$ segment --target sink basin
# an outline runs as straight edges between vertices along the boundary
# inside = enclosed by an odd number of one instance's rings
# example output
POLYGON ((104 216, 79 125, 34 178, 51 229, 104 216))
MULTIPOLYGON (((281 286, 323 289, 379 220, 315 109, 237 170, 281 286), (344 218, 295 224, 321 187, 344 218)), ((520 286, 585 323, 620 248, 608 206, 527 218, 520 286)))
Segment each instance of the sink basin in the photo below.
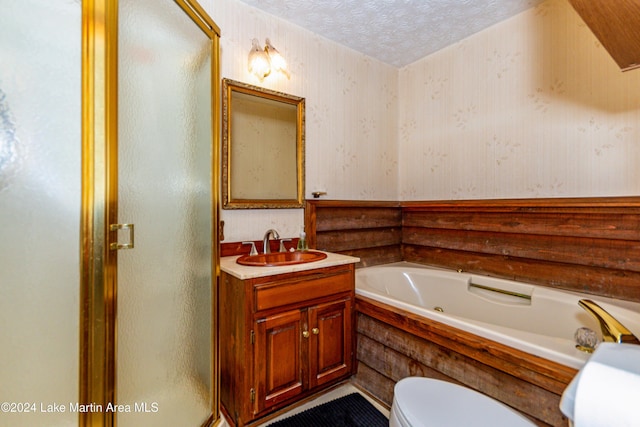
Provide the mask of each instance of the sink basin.
POLYGON ((296 251, 294 252, 277 252, 265 254, 251 255, 245 255, 238 258, 236 262, 239 264, 248 266, 269 267, 283 266, 306 263, 317 261, 327 258, 327 253, 312 251, 296 251))

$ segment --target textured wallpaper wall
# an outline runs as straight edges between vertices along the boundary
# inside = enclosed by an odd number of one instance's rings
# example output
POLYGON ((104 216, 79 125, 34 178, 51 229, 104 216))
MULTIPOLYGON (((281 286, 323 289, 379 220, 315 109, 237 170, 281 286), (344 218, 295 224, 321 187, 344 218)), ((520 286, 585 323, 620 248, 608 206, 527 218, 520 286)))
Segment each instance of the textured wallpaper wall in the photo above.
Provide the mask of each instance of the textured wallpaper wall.
POLYGON ((399 147, 400 199, 406 200, 639 195, 640 188, 640 71, 622 73, 566 0, 549 0, 538 6, 410 65, 400 71, 399 112, 399 147))
MULTIPOLYGON (((640 71, 621 72, 566 0, 551 0, 399 70, 393 68, 235 0, 217 0, 210 13, 222 31, 222 76, 305 97, 307 110, 306 145, 306 198, 315 190, 328 191, 327 199, 414 200, 640 195, 640 71), (254 36, 263 42, 266 37, 287 57, 291 70, 291 79, 276 74, 261 82, 247 73, 247 56, 254 36)), ((222 211, 227 241, 259 239, 267 228, 274 227, 285 236, 296 236, 303 223, 303 210, 222 211)))
MULTIPOLYGON (((313 191, 322 190, 328 193, 326 197, 334 199, 396 199, 398 193, 397 150, 397 88, 398 70, 322 37, 235 0, 219 0, 209 12, 221 30, 221 76, 306 98, 306 197, 310 199, 313 191), (286 57, 291 73, 290 80, 281 74, 272 74, 261 82, 247 72, 247 60, 252 38, 258 38, 264 46, 265 37, 286 57)), ((259 240, 268 228, 275 228, 284 236, 296 238, 304 222, 303 209, 291 210, 264 210, 222 211, 221 219, 225 221, 225 241, 259 240)))

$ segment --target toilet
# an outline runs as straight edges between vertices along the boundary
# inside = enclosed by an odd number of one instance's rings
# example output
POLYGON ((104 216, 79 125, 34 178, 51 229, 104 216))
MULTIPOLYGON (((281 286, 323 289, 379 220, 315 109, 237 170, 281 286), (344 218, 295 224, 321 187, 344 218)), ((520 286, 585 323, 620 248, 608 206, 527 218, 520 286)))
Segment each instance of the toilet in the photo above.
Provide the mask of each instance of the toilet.
POLYGON ((447 427, 473 426, 478 427, 525 427, 536 426, 533 422, 514 410, 503 404, 471 389, 448 382, 429 378, 417 377, 408 377, 399 381, 394 387, 394 397, 390 413, 390 427, 424 427, 428 426, 447 427))

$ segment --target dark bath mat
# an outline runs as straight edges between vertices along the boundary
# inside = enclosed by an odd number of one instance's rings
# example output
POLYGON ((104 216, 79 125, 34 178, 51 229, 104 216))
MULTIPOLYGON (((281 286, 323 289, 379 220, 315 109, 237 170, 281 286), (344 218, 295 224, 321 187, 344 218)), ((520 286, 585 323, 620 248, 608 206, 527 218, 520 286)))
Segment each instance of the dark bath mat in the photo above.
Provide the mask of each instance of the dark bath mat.
POLYGON ((387 418, 359 393, 353 393, 309 409, 300 413, 268 425, 270 427, 388 427, 389 423, 387 418))

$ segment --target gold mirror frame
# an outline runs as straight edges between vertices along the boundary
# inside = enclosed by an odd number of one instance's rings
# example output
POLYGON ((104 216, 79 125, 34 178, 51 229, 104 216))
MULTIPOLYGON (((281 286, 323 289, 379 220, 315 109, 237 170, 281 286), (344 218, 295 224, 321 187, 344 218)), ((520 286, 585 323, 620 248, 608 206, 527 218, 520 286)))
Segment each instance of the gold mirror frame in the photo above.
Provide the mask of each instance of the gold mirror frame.
POLYGON ((302 208, 304 203, 305 159, 305 99, 295 96, 228 79, 223 79, 222 168, 222 185, 223 209, 302 208))

